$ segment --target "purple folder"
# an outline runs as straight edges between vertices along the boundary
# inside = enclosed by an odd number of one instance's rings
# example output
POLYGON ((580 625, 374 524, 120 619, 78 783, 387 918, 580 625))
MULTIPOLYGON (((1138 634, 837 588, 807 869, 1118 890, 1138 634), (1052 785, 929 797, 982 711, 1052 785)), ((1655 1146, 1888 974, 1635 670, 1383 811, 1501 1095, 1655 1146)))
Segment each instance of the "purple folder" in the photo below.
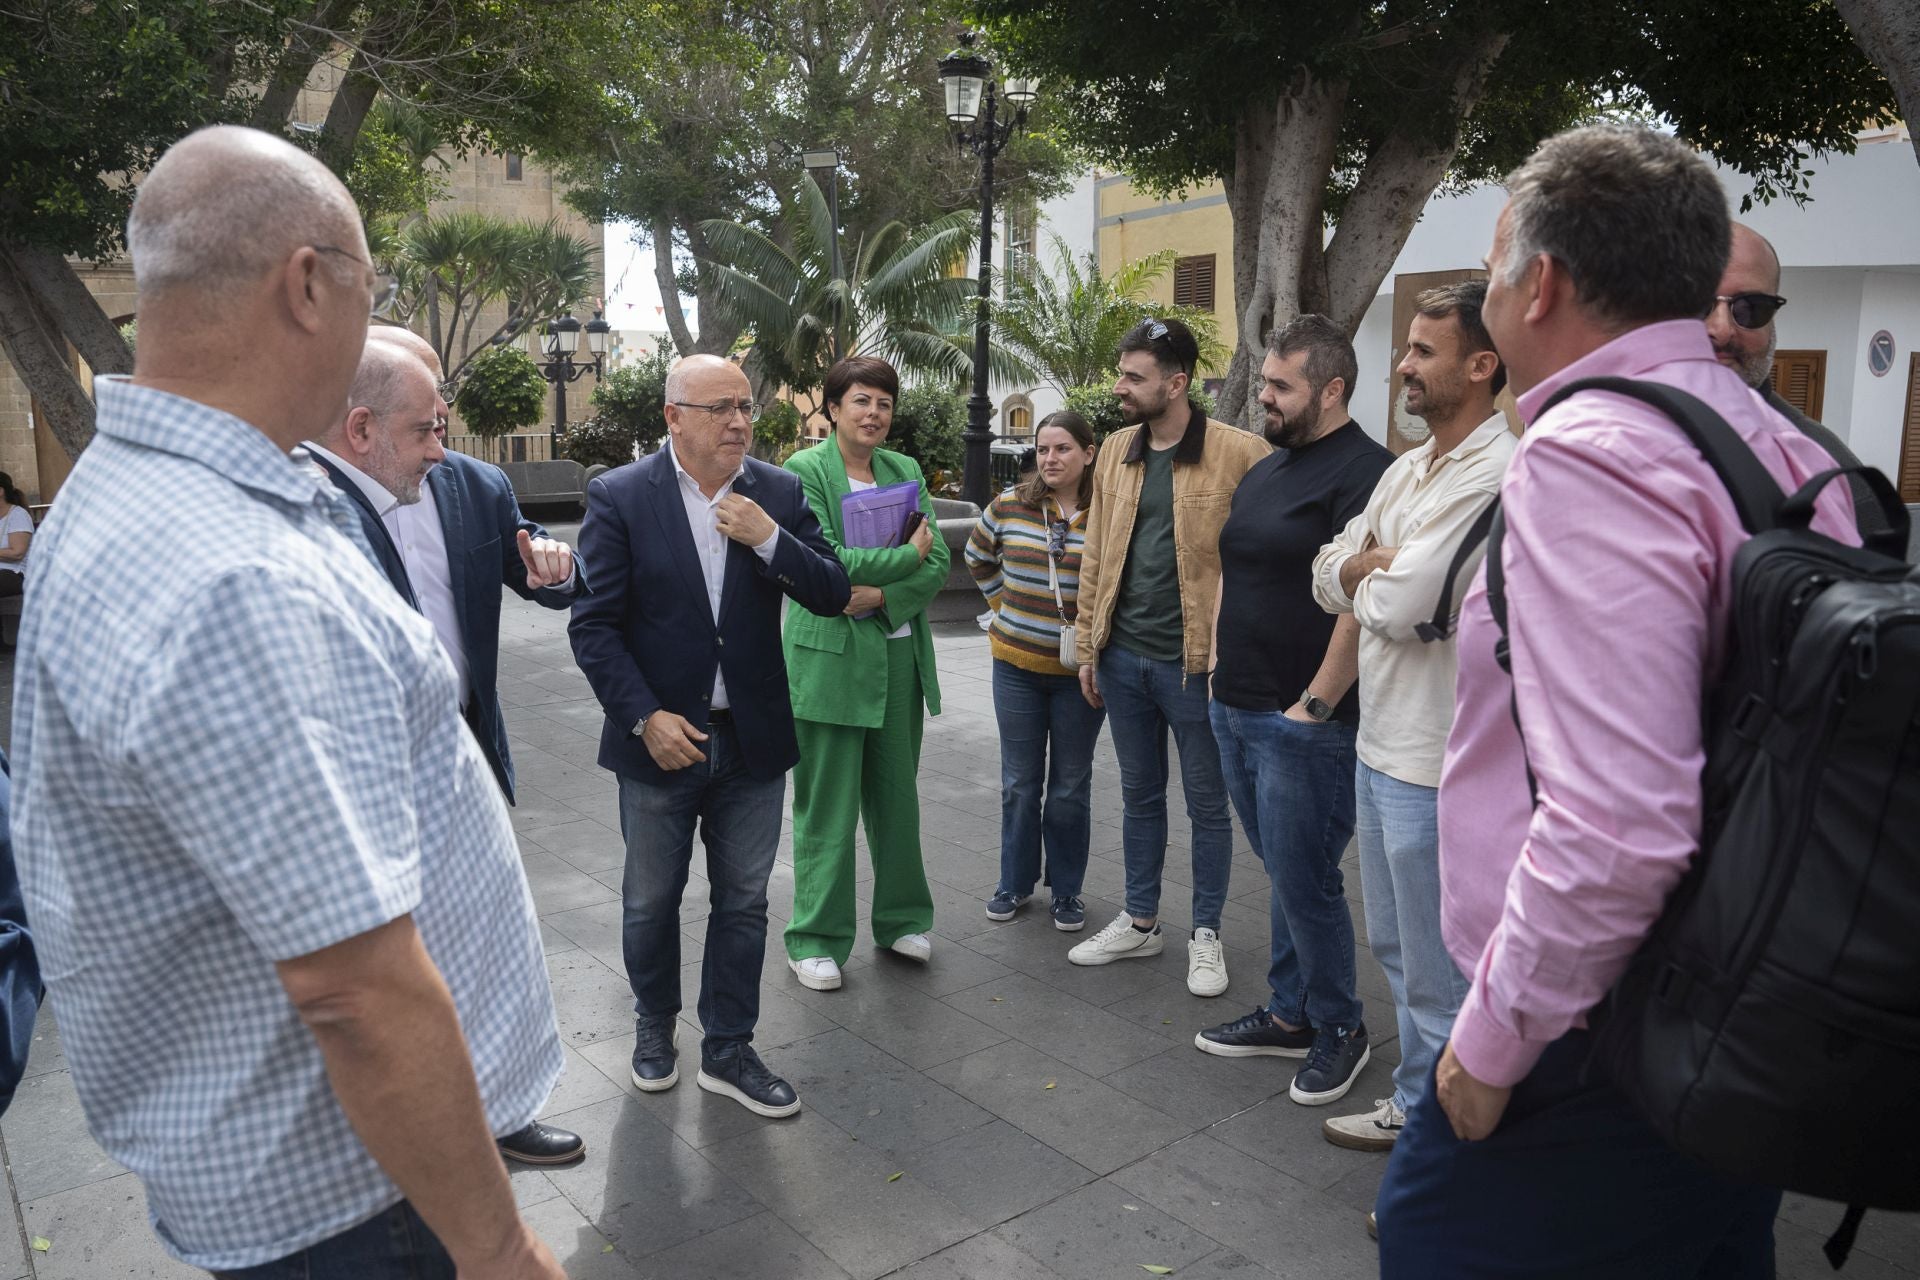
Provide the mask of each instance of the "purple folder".
MULTIPOLYGON (((909 514, 919 509, 921 485, 917 479, 865 490, 848 492, 841 500, 842 544, 847 547, 861 549, 887 548, 900 545, 909 514)), ((876 610, 853 616, 863 619, 874 616, 876 610)))

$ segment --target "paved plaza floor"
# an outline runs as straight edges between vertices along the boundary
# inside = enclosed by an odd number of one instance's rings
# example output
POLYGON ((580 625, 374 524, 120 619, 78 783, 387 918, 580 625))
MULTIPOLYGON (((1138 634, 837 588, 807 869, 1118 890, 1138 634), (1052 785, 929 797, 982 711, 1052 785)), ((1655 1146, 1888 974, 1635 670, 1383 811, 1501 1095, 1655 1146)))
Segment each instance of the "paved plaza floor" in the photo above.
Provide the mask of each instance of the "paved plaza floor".
MULTIPOLYGON (((904 1275, 919 1280, 1135 1280, 1166 1267, 1183 1280, 1339 1279, 1377 1274, 1364 1222, 1387 1158, 1337 1149, 1320 1138, 1321 1120, 1386 1095, 1397 1046, 1383 976, 1363 950, 1359 977, 1375 1054, 1347 1101, 1332 1108, 1301 1108, 1286 1097, 1294 1062, 1211 1058, 1192 1047, 1194 1032, 1263 1003, 1268 889, 1263 871, 1239 839, 1223 929, 1232 986, 1221 999, 1195 999, 1184 987, 1190 865, 1177 795, 1163 906, 1170 939, 1160 958, 1077 970, 1042 909, 997 926, 981 910, 998 874, 997 751, 985 638, 971 627, 943 627, 937 646, 947 713, 929 723, 921 786, 926 864, 937 903, 933 962, 925 968, 873 950, 864 924, 840 992, 804 991, 786 968, 779 933, 791 905, 790 823, 775 872, 758 1048, 797 1087, 805 1107, 795 1119, 766 1121, 695 1088, 689 1070, 673 1092, 642 1096, 626 1082, 634 1029, 620 946, 620 843, 613 779, 594 764, 601 714, 567 649, 564 617, 509 598, 503 623, 502 685, 522 794, 513 818, 541 918, 568 1066, 545 1117, 585 1135, 590 1153, 579 1167, 512 1175, 522 1210, 580 1280, 819 1280, 904 1275)), ((13 1222, 0 1221, 0 1280, 199 1275, 165 1258, 147 1225, 140 1185, 89 1139, 49 1010, 43 1012, 28 1077, 1 1125, 13 1222)), ((1090 929, 1115 913, 1122 884, 1117 767, 1103 739, 1094 782, 1095 823, 1087 897, 1090 929)), ((1859 1280, 1920 1274, 1920 1220, 1870 1214, 1846 1276, 1859 1280)), ((1783 1277, 1830 1275, 1817 1249, 1839 1210, 1792 1197, 1778 1227, 1783 1277)), ((699 852, 681 915, 686 1047, 698 1042, 693 1016, 706 911, 699 852)), ((1362 944, 1358 875, 1349 857, 1347 887, 1362 944)), ((1904 1100, 1863 1099, 1859 1123, 1904 1100)))

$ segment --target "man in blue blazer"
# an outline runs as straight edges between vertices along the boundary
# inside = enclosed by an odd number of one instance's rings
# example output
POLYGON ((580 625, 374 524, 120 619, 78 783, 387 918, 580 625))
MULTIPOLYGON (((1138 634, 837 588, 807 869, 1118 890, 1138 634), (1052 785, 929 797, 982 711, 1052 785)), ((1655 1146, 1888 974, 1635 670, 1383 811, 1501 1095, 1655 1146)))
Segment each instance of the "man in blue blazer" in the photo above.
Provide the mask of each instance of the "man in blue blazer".
MULTIPOLYGON (((403 330, 383 330, 412 340, 368 338, 349 398, 349 411, 308 453, 356 507, 369 553, 404 599, 429 618, 457 672, 464 714, 509 803, 513 801, 513 774, 496 687, 500 604, 503 585, 550 608, 566 608, 587 589, 569 548, 521 515, 505 473, 488 464, 444 451, 439 438, 447 407, 437 387, 438 364, 426 342, 403 330)), ((573 1162, 584 1155, 584 1141, 575 1133, 536 1122, 498 1141, 503 1157, 525 1164, 549 1165, 573 1162)))
POLYGON ((636 1039, 630 1079, 642 1092, 669 1090, 678 1080, 675 1040, 680 1003, 679 905, 688 877, 696 825, 703 835, 710 900, 698 1011, 704 1032, 698 1085, 766 1117, 791 1116, 800 1106, 792 1086, 767 1070, 750 1044, 757 1017, 767 921, 767 888, 781 826, 786 773, 799 758, 780 632, 783 595, 822 617, 844 612, 852 589, 793 475, 746 455, 754 418, 748 380, 735 364, 715 356, 691 356, 675 364, 666 383, 669 447, 591 481, 580 544, 595 573, 595 592, 575 603, 571 634, 575 656, 606 712, 599 763, 617 775, 627 859, 623 885, 623 951, 636 1003, 636 1039))

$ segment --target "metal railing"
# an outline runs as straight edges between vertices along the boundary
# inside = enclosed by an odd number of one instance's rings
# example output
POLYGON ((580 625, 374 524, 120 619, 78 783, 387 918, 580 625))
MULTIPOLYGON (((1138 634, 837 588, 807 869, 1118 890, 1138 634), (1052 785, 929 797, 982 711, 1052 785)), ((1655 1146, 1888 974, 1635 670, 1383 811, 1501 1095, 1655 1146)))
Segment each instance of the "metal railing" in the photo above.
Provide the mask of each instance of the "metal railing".
POLYGON ((553 459, 551 433, 541 432, 537 434, 519 434, 488 438, 471 434, 449 434, 445 440, 445 448, 492 463, 549 461, 553 459))

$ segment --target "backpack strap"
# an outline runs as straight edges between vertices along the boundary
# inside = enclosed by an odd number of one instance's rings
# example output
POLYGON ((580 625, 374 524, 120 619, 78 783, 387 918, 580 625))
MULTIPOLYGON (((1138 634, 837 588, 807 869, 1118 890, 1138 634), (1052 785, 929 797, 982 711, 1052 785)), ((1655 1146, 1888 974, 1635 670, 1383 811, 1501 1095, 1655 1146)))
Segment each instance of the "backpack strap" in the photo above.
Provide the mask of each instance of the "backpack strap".
POLYGON ((1497 501, 1491 508, 1493 515, 1487 537, 1487 553, 1485 561, 1485 587, 1490 612, 1499 632, 1494 651, 1495 660, 1509 678, 1510 696, 1510 713, 1521 747, 1521 755, 1532 807, 1537 808, 1539 802, 1537 782, 1526 751, 1524 730, 1518 709, 1517 688, 1513 679, 1508 624, 1508 615, 1502 559, 1505 525, 1503 514, 1497 501))
POLYGON ((1765 466, 1716 411, 1689 393, 1664 384, 1610 376, 1575 380, 1556 390, 1535 415, 1535 420, 1574 394, 1589 390, 1603 391, 1635 399, 1659 409, 1677 425, 1707 460, 1729 493, 1743 527, 1751 536, 1779 526, 1778 512, 1786 496, 1765 466))
POLYGON ((1455 592, 1460 576, 1477 548, 1487 539, 1499 507, 1497 494, 1490 504, 1480 513, 1469 527, 1451 559, 1433 617, 1415 625, 1415 633, 1426 644, 1444 640, 1451 636, 1458 609, 1455 592))
POLYGON ((1859 475, 1875 498, 1887 528, 1876 533, 1863 536, 1863 544, 1867 549, 1905 561, 1911 528, 1911 516, 1888 478, 1876 468, 1864 465, 1830 468, 1814 476, 1785 501, 1778 512, 1781 525, 1802 530, 1810 525, 1819 493, 1834 479, 1843 475, 1859 475))

